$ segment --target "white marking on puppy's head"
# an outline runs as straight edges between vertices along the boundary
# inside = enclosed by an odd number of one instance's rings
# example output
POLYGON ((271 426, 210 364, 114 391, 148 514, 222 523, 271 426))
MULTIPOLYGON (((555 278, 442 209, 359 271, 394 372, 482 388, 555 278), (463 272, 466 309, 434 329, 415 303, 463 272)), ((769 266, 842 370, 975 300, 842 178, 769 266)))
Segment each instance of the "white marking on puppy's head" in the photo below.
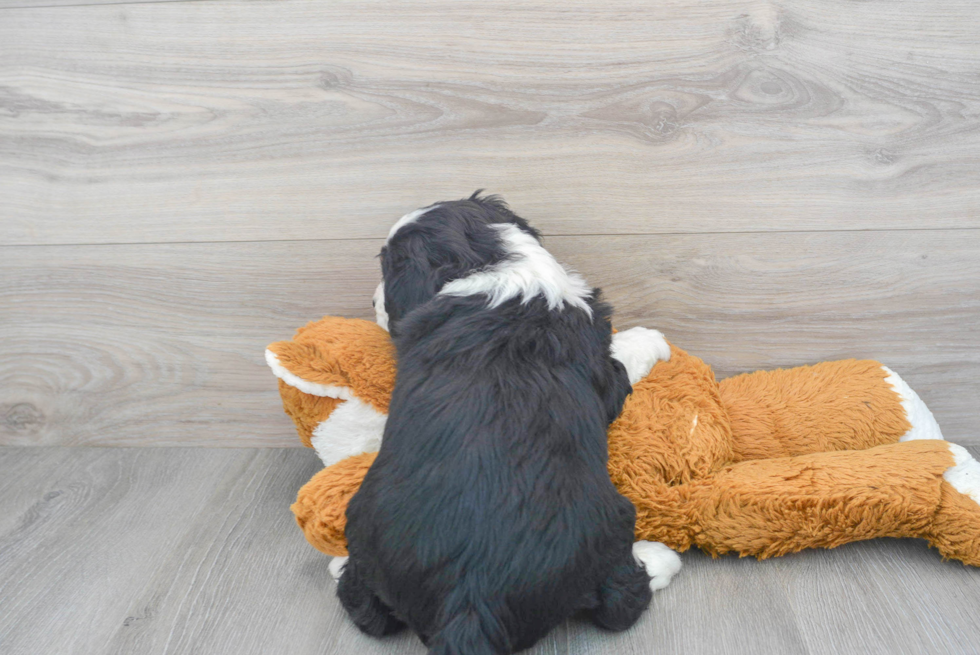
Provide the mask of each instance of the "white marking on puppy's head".
POLYGON ((499 231, 501 242, 508 256, 505 260, 491 267, 452 281, 442 287, 440 294, 458 296, 482 294, 489 296, 489 307, 493 308, 520 295, 524 304, 538 296, 544 296, 550 309, 560 309, 565 303, 584 310, 591 318, 592 310, 588 303, 593 291, 581 277, 564 269, 548 251, 544 249, 535 237, 511 223, 496 223, 488 226, 499 231))
POLYGON ((389 232, 386 243, 403 227, 413 222, 430 210, 438 206, 438 204, 418 209, 403 216, 393 225, 389 232))
POLYGON ((388 315, 385 307, 384 288, 384 281, 380 282, 375 291, 373 298, 373 304, 376 315, 376 323, 385 330, 388 331, 388 315))

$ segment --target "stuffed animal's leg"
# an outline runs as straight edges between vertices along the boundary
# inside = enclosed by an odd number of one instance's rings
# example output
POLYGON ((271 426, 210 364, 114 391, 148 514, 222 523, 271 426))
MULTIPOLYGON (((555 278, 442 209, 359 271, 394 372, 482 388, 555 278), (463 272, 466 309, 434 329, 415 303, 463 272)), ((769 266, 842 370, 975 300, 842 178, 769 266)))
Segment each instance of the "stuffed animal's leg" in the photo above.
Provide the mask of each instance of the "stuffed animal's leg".
POLYGON ((310 544, 325 554, 336 557, 347 556, 347 546, 345 536, 347 506, 351 498, 358 490, 364 477, 378 453, 366 453, 351 457, 323 469, 316 474, 299 490, 297 500, 291 507, 298 523, 310 544))
POLYGON ((929 538, 930 542, 946 557, 960 560, 967 564, 980 566, 980 463, 963 448, 954 444, 949 444, 955 460, 955 465, 943 474, 944 481, 941 490, 940 508, 936 515, 929 538))
POLYGON ((733 552, 764 558, 816 547, 832 548, 848 542, 879 537, 924 537, 945 556, 980 567, 980 466, 964 449, 941 440, 917 440, 858 451, 827 452, 794 457, 741 462, 723 469, 714 476, 677 488, 692 524, 692 543, 713 554, 733 552))
POLYGON ((914 439, 942 439, 941 431, 928 408, 898 375, 878 362, 867 360, 845 360, 783 370, 763 371, 736 376, 722 381, 719 386, 722 402, 731 420, 735 461, 799 455, 836 450, 854 450, 914 439))

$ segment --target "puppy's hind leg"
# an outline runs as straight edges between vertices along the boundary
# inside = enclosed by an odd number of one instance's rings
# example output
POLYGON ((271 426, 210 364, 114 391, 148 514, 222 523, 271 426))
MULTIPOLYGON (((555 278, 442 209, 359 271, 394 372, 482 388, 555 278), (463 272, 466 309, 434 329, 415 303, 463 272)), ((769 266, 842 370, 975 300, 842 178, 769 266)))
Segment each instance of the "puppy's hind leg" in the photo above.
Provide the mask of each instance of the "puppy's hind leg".
POLYGON ((592 610, 593 621, 602 628, 618 631, 627 629, 634 624, 650 603, 653 591, 666 587, 672 577, 681 568, 680 557, 661 543, 641 541, 634 544, 631 553, 624 562, 616 566, 599 591, 599 606, 592 610))
POLYGON ((626 630, 636 622, 648 606, 652 596, 650 585, 650 578, 641 564, 630 554, 625 561, 617 565, 600 588, 598 594, 599 605, 591 611, 591 618, 596 625, 609 630, 618 631, 626 630))
POLYGON ((377 637, 394 633, 403 628, 404 624, 391 614, 391 610, 367 587, 359 576, 353 560, 348 560, 342 571, 338 582, 337 595, 340 601, 357 627, 366 634, 377 637))

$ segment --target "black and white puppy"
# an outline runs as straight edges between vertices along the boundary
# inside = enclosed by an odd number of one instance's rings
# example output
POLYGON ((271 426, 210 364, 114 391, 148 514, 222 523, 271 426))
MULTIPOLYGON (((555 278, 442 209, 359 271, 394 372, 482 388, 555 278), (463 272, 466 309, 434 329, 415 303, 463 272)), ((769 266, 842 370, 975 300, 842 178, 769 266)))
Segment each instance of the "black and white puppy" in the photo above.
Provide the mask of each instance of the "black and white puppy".
MULTIPOLYGON (((618 359, 612 356, 610 309, 580 277, 565 270, 540 244, 539 234, 497 198, 474 195, 467 200, 439 203, 407 215, 395 224, 381 253, 384 280, 375 299, 380 323, 387 322, 397 350, 398 371, 379 455, 348 506, 346 534, 350 555, 339 582, 338 597, 363 632, 382 636, 408 624, 435 653, 459 655, 509 654, 529 647, 573 613, 586 610, 598 625, 615 630, 630 628, 651 601, 651 578, 633 552, 635 507, 614 488, 607 471, 607 427, 620 411, 634 381, 670 352, 659 333, 630 331, 618 359)), ((637 555, 648 562, 665 558, 659 544, 638 545, 637 555)), ((672 575, 680 565, 671 560, 659 574, 672 575)))

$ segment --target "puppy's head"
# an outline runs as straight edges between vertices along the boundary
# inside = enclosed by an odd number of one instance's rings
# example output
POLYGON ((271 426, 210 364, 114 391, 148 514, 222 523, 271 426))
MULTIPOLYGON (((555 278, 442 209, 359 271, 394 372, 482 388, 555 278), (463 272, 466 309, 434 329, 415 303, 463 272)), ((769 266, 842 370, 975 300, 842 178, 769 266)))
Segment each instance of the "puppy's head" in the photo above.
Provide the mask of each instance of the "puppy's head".
POLYGON ((396 336, 398 321, 414 309, 432 299, 446 283, 502 261, 509 255, 500 242, 499 231, 491 228, 491 224, 510 223, 537 239, 539 235, 527 222, 510 211, 502 200, 494 196, 481 197, 478 191, 467 199, 437 203, 403 216, 392 228, 380 254, 383 279, 375 294, 374 303, 379 325, 386 327, 396 336))

